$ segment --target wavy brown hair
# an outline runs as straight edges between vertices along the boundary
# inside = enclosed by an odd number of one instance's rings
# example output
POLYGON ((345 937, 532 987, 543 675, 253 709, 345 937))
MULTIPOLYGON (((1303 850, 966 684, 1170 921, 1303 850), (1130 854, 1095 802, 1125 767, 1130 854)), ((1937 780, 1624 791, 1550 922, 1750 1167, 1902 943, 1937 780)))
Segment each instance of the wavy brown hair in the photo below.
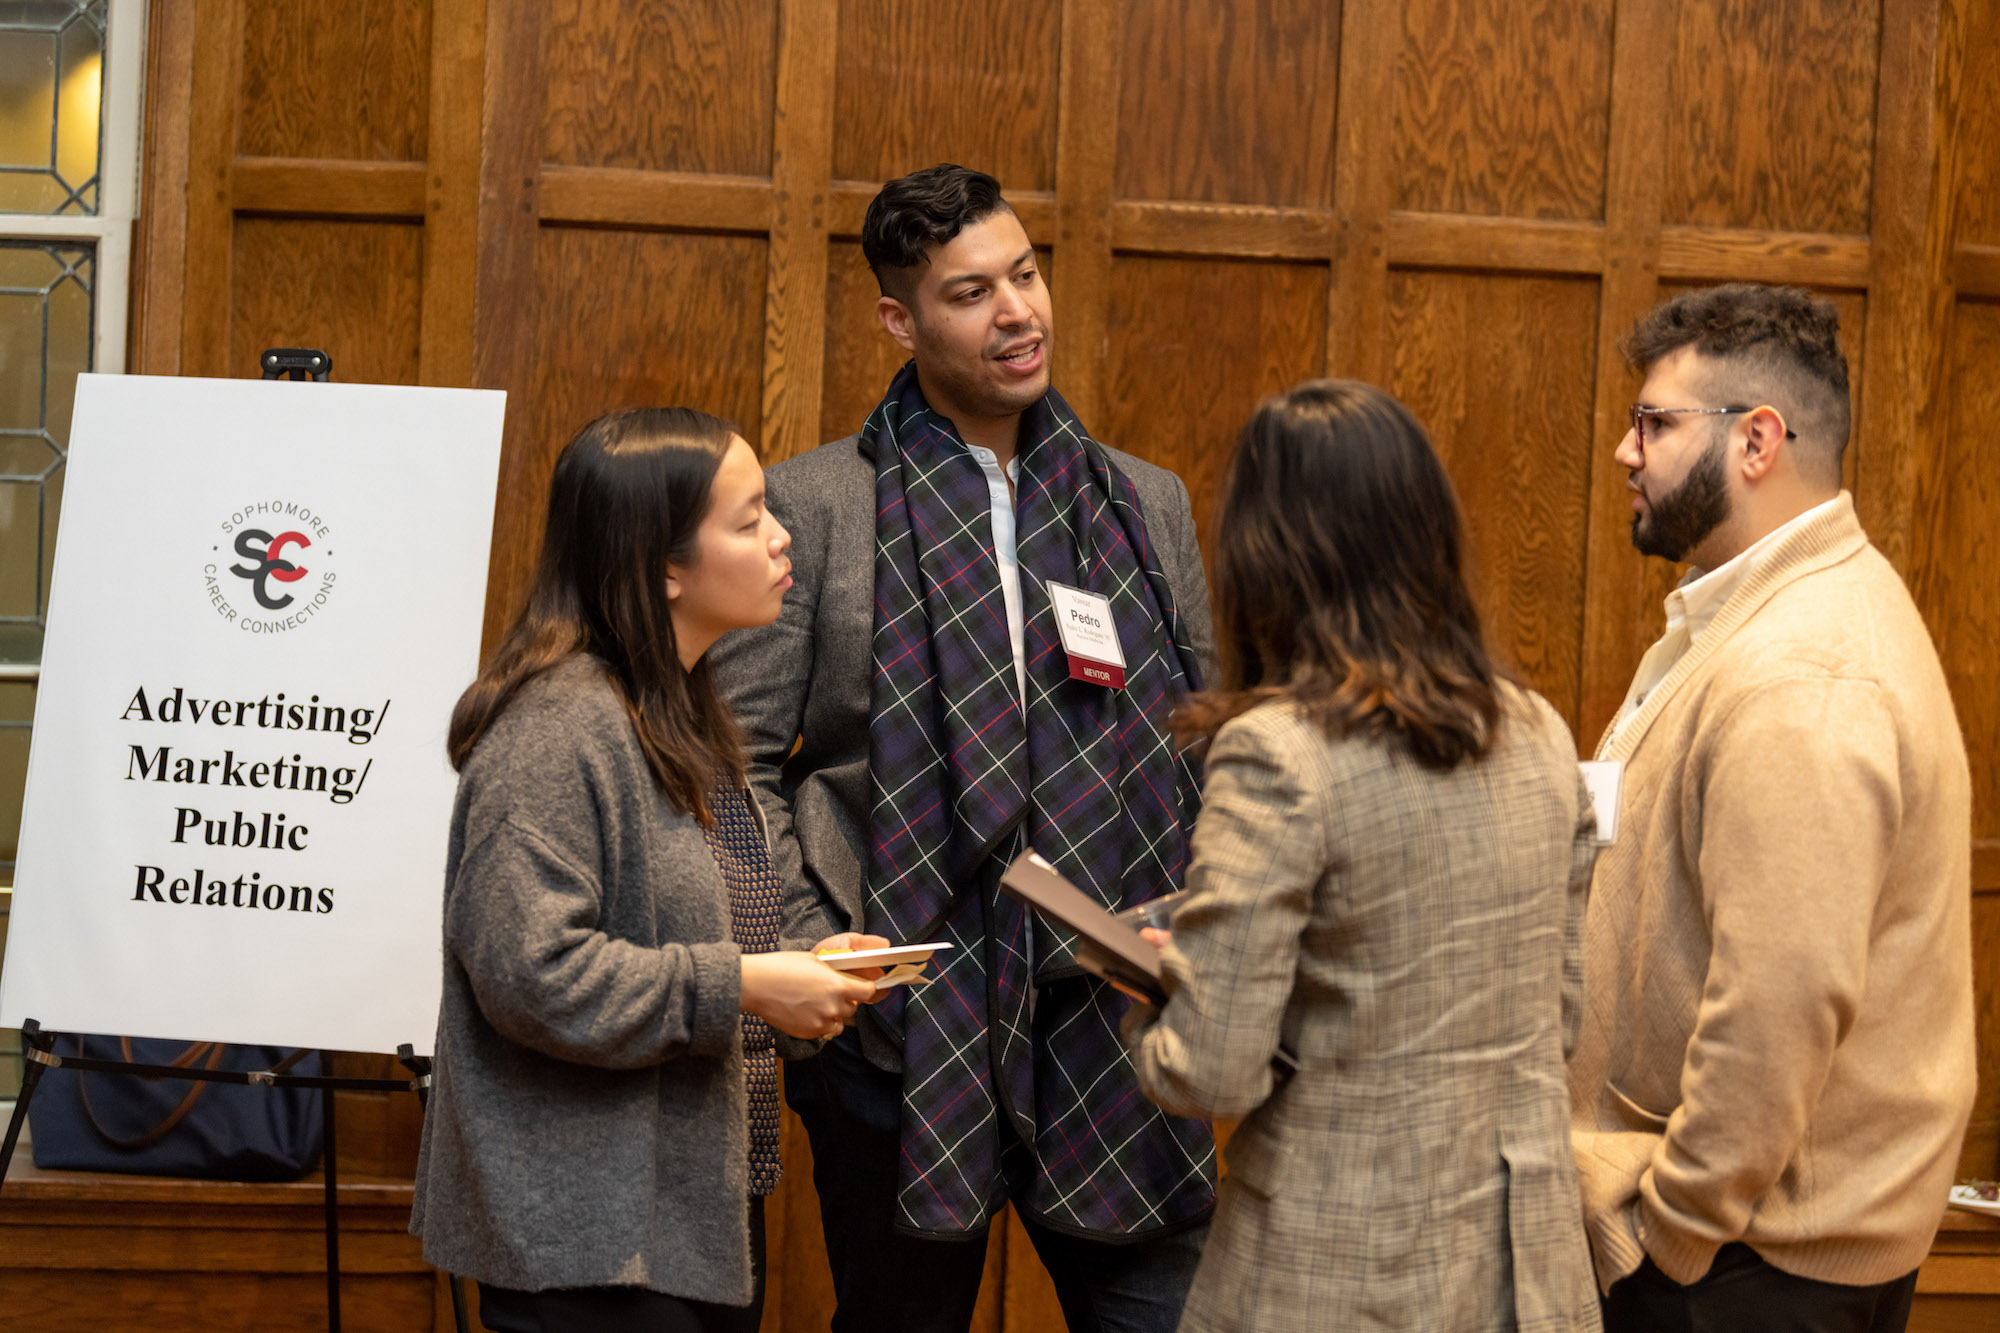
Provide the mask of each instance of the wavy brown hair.
POLYGON ((741 732, 714 685, 705 655, 690 672, 681 665, 665 587, 668 564, 692 565, 699 526, 710 506, 712 481, 736 433, 728 423, 697 410, 676 407, 618 411, 592 421, 562 450, 553 469, 544 541, 527 604, 476 681, 462 695, 453 712, 446 745, 453 768, 462 769, 478 743, 525 686, 574 655, 589 654, 599 662, 627 712, 656 784, 676 805, 709 825, 706 791, 718 774, 743 777, 741 732))
POLYGON ((1377 389, 1354 381, 1317 380, 1265 401, 1243 429, 1218 508, 1215 602, 1222 671, 1220 687, 1188 700, 1176 720, 1184 738, 1205 741, 1227 720, 1268 699, 1289 698, 1330 736, 1360 733, 1400 747, 1427 767, 1446 771, 1489 750, 1501 721, 1500 673, 1488 653, 1461 568, 1462 524, 1453 489, 1423 429, 1399 401, 1377 389))

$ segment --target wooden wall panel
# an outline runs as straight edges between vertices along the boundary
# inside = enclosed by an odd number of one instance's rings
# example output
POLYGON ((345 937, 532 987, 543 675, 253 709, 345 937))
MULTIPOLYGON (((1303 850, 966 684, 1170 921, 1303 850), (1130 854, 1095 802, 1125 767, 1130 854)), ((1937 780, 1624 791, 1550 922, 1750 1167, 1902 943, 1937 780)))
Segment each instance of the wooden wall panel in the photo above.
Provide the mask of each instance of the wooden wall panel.
POLYGON ((1989 1333, 2000 1321, 2000 1303, 1986 1297, 1974 1296, 1930 1295, 1920 1291, 1914 1299, 1906 1333, 1989 1333))
POLYGON ((2000 568, 2000 474, 1996 474, 1992 423, 2000 417, 2000 302, 1966 301, 1955 312, 1951 365, 1950 446, 1938 492, 1944 509, 1916 557, 1931 575, 1918 581, 1919 595, 1951 684, 1973 771, 1975 840, 2000 839, 2000 598, 1993 571, 2000 568))
POLYGON ((731 420, 753 447, 757 444, 762 305, 738 280, 742 274, 761 274, 765 243, 750 237, 549 228, 543 233, 539 262, 541 297, 540 367, 533 404, 523 405, 536 422, 535 442, 550 458, 583 425, 603 412, 630 406, 691 405, 731 420))
POLYGON ((1008 191, 1046 191, 1055 187, 1057 57, 1062 9, 1060 0, 1016 0, 1003 4, 938 4, 931 0, 849 0, 841 5, 836 73, 832 176, 836 179, 881 181, 948 160, 994 174, 1008 191))
POLYGON ((1621 704, 1643 645, 1635 632, 1663 590, 1648 582, 1646 564, 1631 560, 1629 479, 1607 446, 1626 430, 1625 419, 1640 382, 1618 350, 1631 325, 1657 302, 1662 250, 1661 187, 1666 149, 1660 129, 1669 71, 1663 54, 1670 49, 1680 0, 1621 0, 1615 30, 1599 326, 1594 381, 1591 512, 1587 550, 1579 749, 1591 753, 1621 704))
POLYGON ((304 4, 245 3, 243 9, 242 101, 238 150, 246 155, 371 160, 419 160, 426 157, 431 6, 400 0, 311 0, 304 4))
MULTIPOLYGON (((1994 1078, 1994 1052, 2000 1052, 2000 975, 1993 967, 1974 967, 1976 1049, 1981 1053, 1979 1086, 1960 1157, 1959 1178, 1992 1179, 2000 1175, 2000 1079, 1994 1078)), ((1975 960, 2000 957, 2000 892, 1975 893, 1972 902, 1972 934, 1975 960)))
MULTIPOLYGON (((24 1153, 11 1165, 0 1205, 0 1326, 39 1333, 86 1333, 143 1328, 158 1333, 301 1333, 326 1328, 321 1182, 315 1177, 276 1186, 37 1170, 24 1153)), ((428 1333, 453 1327, 443 1285, 422 1258, 420 1242, 407 1233, 412 1184, 343 1175, 340 1186, 343 1327, 359 1333, 428 1333)))
POLYGON ((1957 196, 1956 241, 1961 245, 2000 246, 2000 116, 1994 112, 2000 105, 2000 5, 1990 0, 1975 0, 1967 5, 1962 92, 1960 102, 1958 157, 1961 173, 1957 196))
POLYGON ((836 242, 831 246, 828 266, 826 332, 820 439, 828 442, 859 430, 908 354, 884 332, 874 311, 880 291, 857 242, 836 242))
POLYGON ((1391 275, 1391 321, 1398 330, 1391 387, 1427 427, 1460 496, 1469 539, 1468 574, 1494 649, 1575 726, 1580 704, 1583 563, 1590 484, 1591 377, 1597 319, 1597 283, 1587 279, 1400 272, 1391 275))
POLYGON ((1664 222, 1812 232, 1859 233, 1869 229, 1880 0, 1685 0, 1680 11, 1663 112, 1666 152, 1662 213, 1664 222))
MULTIPOLYGON (((111 1269, 83 1272, 60 1269, 16 1269, 0 1281, 0 1300, 14 1325, 41 1333, 100 1333, 108 1327, 164 1329, 200 1328, 210 1333, 317 1333, 326 1328, 324 1277, 313 1274, 232 1273, 191 1276, 184 1271, 128 1272, 111 1269), (117 1323, 104 1322, 112 1311, 117 1323)), ((436 1297, 423 1279, 343 1274, 342 1287, 343 1327, 358 1330, 429 1330, 442 1327, 434 1322, 436 1297)))
POLYGON ((760 409, 764 459, 768 462, 797 454, 819 443, 822 365, 825 355, 825 293, 831 220, 831 123, 837 50, 838 0, 796 0, 781 7, 776 97, 786 111, 775 123, 771 175, 771 220, 766 265, 763 377, 760 409))
POLYGON ((333 357, 333 377, 346 382, 417 384, 422 235, 418 227, 392 223, 242 218, 234 226, 228 363, 220 372, 233 377, 258 377, 260 352, 270 346, 305 346, 323 349, 333 357))
POLYGON ((1516 217, 1594 219, 1603 216, 1611 68, 1613 0, 1532 0, 1414 0, 1404 8, 1395 92, 1396 206, 1403 209, 1516 217))
POLYGON ((1118 107, 1117 197, 1324 208, 1332 204, 1334 115, 1341 5, 1323 0, 1130 0, 1124 5, 1123 74, 1118 107))
POLYGON ((1104 442, 1177 473, 1188 485, 1206 560, 1212 552, 1212 518, 1219 482, 1233 453, 1236 436, 1260 400, 1324 372, 1327 268, 1315 265, 1124 257, 1113 265, 1107 367, 1109 422, 1085 424, 1104 442))
POLYGON ((503 555, 500 539, 489 580, 489 600, 516 607, 524 596, 539 544, 549 473, 557 453, 582 426, 607 411, 634 406, 687 405, 730 419, 754 448, 758 442, 763 309, 760 280, 767 246, 762 238, 546 227, 538 249, 539 322, 534 386, 526 401, 511 399, 507 409, 527 422, 516 485, 499 495, 495 531, 512 535, 503 555))
MULTIPOLYGON (((1862 292, 1821 292, 1817 294, 1834 303, 1839 317, 1839 342, 1849 362, 1851 402, 1854 406, 1854 425, 1858 428, 1863 385, 1867 364, 1865 353, 1866 297, 1862 292)), ((1862 444, 1857 431, 1851 430, 1849 442, 1842 460, 1843 487, 1853 492, 1857 484, 1862 444)))
POLYGON ((553 164, 761 176, 770 174, 777 53, 777 0, 678 0, 673 4, 645 3, 641 0, 556 0, 542 21, 545 88, 544 157, 553 164))

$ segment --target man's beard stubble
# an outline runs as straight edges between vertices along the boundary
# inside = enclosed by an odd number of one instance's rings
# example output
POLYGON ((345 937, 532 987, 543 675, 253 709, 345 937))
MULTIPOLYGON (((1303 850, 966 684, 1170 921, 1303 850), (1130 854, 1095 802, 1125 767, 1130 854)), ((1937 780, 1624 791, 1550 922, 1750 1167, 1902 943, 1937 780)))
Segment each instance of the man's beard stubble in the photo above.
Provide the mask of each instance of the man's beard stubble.
POLYGON ((1725 438, 1716 438, 1693 464, 1684 478, 1672 491, 1656 500, 1649 497, 1648 513, 1633 515, 1631 537, 1639 553, 1680 562, 1730 516, 1730 502, 1725 473, 1725 438))
MULTIPOLYGON (((982 417, 998 417, 1020 412, 1046 396, 1050 385, 1046 359, 1044 372, 1039 378, 1039 386, 1021 385, 997 385, 979 374, 980 365, 963 369, 946 355, 923 356, 925 380, 950 398, 956 407, 982 417)), ((1023 332, 1039 334, 1043 340, 1044 358, 1048 356, 1053 340, 1038 321, 1023 332)), ((916 323, 920 342, 926 335, 919 319, 916 323)))

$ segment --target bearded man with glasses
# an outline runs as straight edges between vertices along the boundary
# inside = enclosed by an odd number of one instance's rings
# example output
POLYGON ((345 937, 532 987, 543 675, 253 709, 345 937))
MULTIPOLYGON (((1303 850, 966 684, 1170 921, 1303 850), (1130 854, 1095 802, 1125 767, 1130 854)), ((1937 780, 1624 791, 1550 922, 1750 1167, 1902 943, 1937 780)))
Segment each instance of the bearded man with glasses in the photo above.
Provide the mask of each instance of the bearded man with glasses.
POLYGON ((1616 803, 1615 840, 1599 855, 1586 924, 1586 996, 1581 1038, 1570 1063, 1572 1131, 1608 1333, 1714 1327, 1880 1333, 1905 1328, 1917 1274, 1942 1214, 1972 1104, 1975 1076, 1969 918, 1970 782, 1961 734, 1932 639, 1899 576, 1865 536, 1840 476, 1850 422, 1848 374, 1832 305, 1801 290, 1738 284, 1685 293, 1639 321, 1626 354, 1646 378, 1615 458, 1630 471, 1633 542, 1641 553, 1693 566, 1666 600, 1666 632, 1647 654, 1597 752, 1602 790, 1616 803))

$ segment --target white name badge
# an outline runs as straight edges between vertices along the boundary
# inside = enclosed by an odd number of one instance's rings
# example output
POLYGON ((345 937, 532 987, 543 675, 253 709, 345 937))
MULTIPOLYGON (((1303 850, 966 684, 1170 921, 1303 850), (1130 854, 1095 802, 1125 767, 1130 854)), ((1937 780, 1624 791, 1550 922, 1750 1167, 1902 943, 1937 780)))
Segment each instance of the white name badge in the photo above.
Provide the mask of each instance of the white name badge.
POLYGON ((1125 662, 1108 598, 1050 581, 1045 586, 1049 592, 1060 635, 1068 659, 1070 678, 1121 690, 1125 683, 1125 662))
POLYGON ((1599 846, 1616 842, 1623 761, 1583 761, 1580 768, 1596 814, 1599 846))

